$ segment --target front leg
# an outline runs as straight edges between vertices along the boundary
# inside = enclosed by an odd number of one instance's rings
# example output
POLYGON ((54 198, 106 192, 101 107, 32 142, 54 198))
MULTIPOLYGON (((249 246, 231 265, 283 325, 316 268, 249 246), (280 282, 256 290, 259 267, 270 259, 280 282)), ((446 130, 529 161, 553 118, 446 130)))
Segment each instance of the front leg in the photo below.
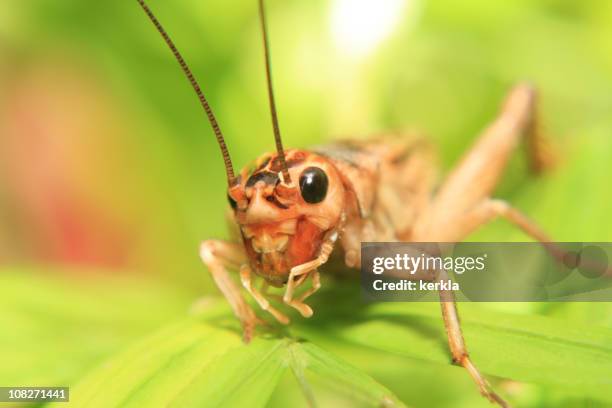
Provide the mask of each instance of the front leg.
POLYGON ((335 243, 338 237, 338 232, 334 229, 327 233, 325 237, 318 256, 313 260, 297 266, 293 267, 290 272, 285 293, 283 297, 283 302, 299 311, 302 316, 307 318, 312 316, 313 312, 311 308, 302 301, 320 288, 320 283, 317 268, 327 262, 332 251, 335 243), (312 272, 317 273, 317 276, 313 277, 313 285, 312 289, 308 291, 298 300, 293 299, 295 289, 302 284, 306 280, 299 278, 312 272))
POLYGON ((252 272, 250 266, 247 264, 243 264, 240 269, 240 273, 241 281, 244 287, 253 297, 264 311, 266 311, 273 315, 276 320, 281 323, 286 325, 290 323, 290 319, 272 306, 263 293, 258 290, 253 286, 251 276, 252 272))
POLYGON ((202 260, 209 270, 217 286, 230 304, 234 313, 240 321, 243 329, 243 340, 248 343, 251 339, 258 320, 253 310, 245 300, 241 294, 239 288, 230 277, 228 273, 228 269, 238 269, 241 263, 245 262, 246 258, 242 246, 237 244, 219 240, 208 240, 201 243, 200 254, 202 260))

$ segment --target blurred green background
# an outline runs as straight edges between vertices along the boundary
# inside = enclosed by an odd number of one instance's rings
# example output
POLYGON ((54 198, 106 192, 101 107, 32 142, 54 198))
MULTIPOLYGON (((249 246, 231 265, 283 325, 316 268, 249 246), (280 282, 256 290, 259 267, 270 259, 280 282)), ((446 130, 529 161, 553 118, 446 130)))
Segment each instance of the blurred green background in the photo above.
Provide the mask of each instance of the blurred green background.
MULTIPOLYGON (((6 361, 0 368, 0 384, 75 381, 84 372, 127 343, 184 312, 198 295, 218 295, 198 257, 198 244, 202 239, 227 237, 225 220, 226 197, 224 169, 212 132, 188 84, 168 50, 135 1, 3 0, 0 4, 0 265, 3 271, 0 280, 0 345, 6 361), (76 357, 59 365, 55 354, 65 351, 76 357), (52 355, 32 354, 35 347, 52 355)), ((395 0, 269 0, 268 15, 277 103, 285 146, 306 147, 341 137, 363 137, 388 131, 423 131, 438 146, 442 175, 497 112, 505 93, 516 81, 529 80, 540 89, 542 122, 559 159, 556 169, 538 180, 528 175, 519 153, 498 192, 537 220, 559 241, 608 241, 612 239, 609 180, 612 149, 612 3, 604 1, 538 0, 495 1, 395 0)), ((180 0, 168 2, 150 0, 150 4, 195 72, 219 120, 236 168, 273 149, 256 0, 180 0)), ((612 328, 612 309, 607 305, 513 305, 481 306, 514 314, 553 316, 566 322, 612 328)), ((389 370, 374 375, 411 405, 454 406, 458 399, 434 402, 401 393, 402 385, 388 385, 403 372, 389 361, 389 370)), ((472 240, 522 240, 526 238, 500 221, 476 233, 472 240)), ((522 402, 536 406, 544 404, 538 388, 527 387, 522 402)), ((420 381, 440 376, 438 369, 427 368, 420 381)), ((561 399, 568 407, 589 402, 561 399)), ((457 385, 457 395, 474 391, 468 383, 467 390, 457 385)))

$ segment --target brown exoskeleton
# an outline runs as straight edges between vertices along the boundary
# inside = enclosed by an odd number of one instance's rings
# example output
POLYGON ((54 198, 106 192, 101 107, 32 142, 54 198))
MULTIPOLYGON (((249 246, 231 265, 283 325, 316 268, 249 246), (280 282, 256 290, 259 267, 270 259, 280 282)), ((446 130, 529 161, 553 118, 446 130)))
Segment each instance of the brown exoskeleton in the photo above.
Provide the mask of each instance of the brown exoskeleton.
MULTIPOLYGON (((213 128, 225 161, 232 218, 240 230, 241 242, 206 240, 201 245, 201 257, 243 326, 245 341, 249 341, 259 320, 227 271, 238 270, 243 287, 261 307, 282 324, 289 324, 289 318, 270 303, 267 287, 285 288, 280 302, 298 311, 304 317, 312 317, 313 311, 304 301, 320 288, 319 267, 325 264, 337 244, 343 252, 346 265, 353 268, 360 267, 360 246, 362 242, 383 241, 458 242, 480 226, 501 216, 539 242, 550 242, 549 238, 530 220, 506 202, 490 197, 510 156, 523 135, 527 138, 533 170, 540 171, 545 163, 535 119, 536 95, 529 85, 518 85, 511 90, 498 117, 482 134, 456 167, 435 190, 434 170, 426 144, 398 139, 340 142, 313 150, 283 150, 272 89, 270 62, 263 0, 258 1, 263 34, 268 91, 277 152, 260 156, 252 170, 245 168, 236 177, 221 131, 200 88, 179 52, 143 0, 138 0, 169 46, 195 90, 213 128), (309 280, 312 286, 298 296, 295 290, 309 280), (255 287, 255 279, 262 279, 262 288, 255 287)), ((454 299, 449 292, 440 292, 442 313, 454 362, 466 368, 486 398, 502 406, 508 406, 491 388, 471 360, 466 349, 454 299)))

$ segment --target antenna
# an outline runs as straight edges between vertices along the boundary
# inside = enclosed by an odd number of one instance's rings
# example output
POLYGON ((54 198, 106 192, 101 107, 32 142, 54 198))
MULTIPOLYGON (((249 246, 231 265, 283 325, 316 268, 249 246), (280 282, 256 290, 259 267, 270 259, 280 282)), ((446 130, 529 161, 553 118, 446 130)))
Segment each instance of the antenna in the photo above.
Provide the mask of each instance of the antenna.
POLYGON ((268 94, 276 147, 276 149, 281 163, 282 169, 283 181, 287 184, 291 184, 291 181, 286 162, 285 155, 282 143, 279 126, 273 90, 271 71, 271 62, 266 21, 264 0, 259 0, 259 10, 261 26, 263 37, 267 82, 268 94))
POLYGON ((148 6, 145 4, 144 0, 137 0, 142 8, 163 38, 175 57, 198 97, 201 104, 206 114, 214 132, 223 157, 228 181, 228 185, 232 186, 237 182, 235 177, 231 160, 224 138, 216 119, 197 81, 180 53, 167 33, 148 6))

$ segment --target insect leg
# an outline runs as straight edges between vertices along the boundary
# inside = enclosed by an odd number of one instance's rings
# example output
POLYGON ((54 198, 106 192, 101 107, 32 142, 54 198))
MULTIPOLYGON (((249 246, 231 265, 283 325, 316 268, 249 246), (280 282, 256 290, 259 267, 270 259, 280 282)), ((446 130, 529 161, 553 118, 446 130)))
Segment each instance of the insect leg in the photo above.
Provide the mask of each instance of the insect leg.
MULTIPOLYGON (((299 279, 314 271, 311 269, 303 269, 297 270, 293 268, 290 274, 286 290, 282 300, 286 304, 294 308, 299 311, 302 316, 307 318, 313 316, 313 310, 306 304, 301 301, 303 300, 297 300, 293 299, 294 291, 299 286, 303 283, 305 279, 299 279), (296 277, 298 279, 296 282, 296 277)), ((303 264, 302 266, 307 264, 303 264)))
MULTIPOLYGON (((479 227, 497 217, 502 217, 525 232, 529 236, 543 243, 552 255, 558 259, 563 257, 564 252, 557 247, 550 243, 550 238, 541 228, 526 216, 502 200, 484 199, 470 211, 466 211, 463 215, 457 216, 448 223, 442 231, 432 231, 432 239, 444 241, 460 241, 479 227)), ((467 369, 469 373, 477 384, 482 394, 490 400, 497 403, 503 407, 508 406, 506 402, 493 392, 484 378, 469 358, 463 337, 455 301, 452 292, 446 291, 440 291, 440 299, 443 316, 453 360, 467 369)), ((438 279, 446 279, 446 272, 442 271, 438 274, 438 279)))
POLYGON ((320 274, 317 269, 312 274, 312 287, 305 292, 300 296, 299 301, 302 302, 313 294, 320 289, 321 285, 320 278, 320 274))
POLYGON ((498 117, 483 133, 450 174, 440 188, 434 199, 427 217, 421 218, 416 227, 417 235, 437 230, 447 224, 449 220, 469 210, 489 196, 498 182, 511 154, 516 148, 522 136, 527 138, 532 168, 540 170, 546 165, 543 137, 538 130, 536 120, 536 91, 528 85, 521 84, 511 90, 498 117))
POLYGON ((445 226, 443 230, 439 231, 432 231, 433 237, 436 241, 455 242, 460 241, 480 227, 498 217, 502 217, 521 229, 528 235, 536 240, 544 243, 552 240, 537 224, 525 215, 505 201, 497 199, 485 199, 473 208, 463 214, 459 215, 445 226))
POLYGON ((479 227, 491 221, 496 218, 501 217, 520 229, 526 234, 535 240, 540 242, 555 259, 562 261, 568 253, 550 241, 552 240, 534 221, 505 201, 497 199, 485 199, 471 211, 470 211, 447 226, 443 240, 457 242, 462 240, 479 227))
MULTIPOLYGON (((457 309, 453 294, 449 291, 440 291, 440 301, 443 317, 453 361, 454 362, 464 367, 469 373, 478 386, 481 394, 492 402, 496 403, 502 407, 509 407, 508 403, 493 391, 486 380, 470 359, 464 340, 457 309)), ((440 271, 437 279, 446 279, 446 272, 440 271)))
POLYGON ((322 245, 318 256, 313 260, 294 267, 291 270, 288 278, 287 285, 283 300, 286 304, 296 309, 305 317, 311 317, 313 313, 312 309, 307 305, 303 303, 303 299, 299 300, 293 300, 294 291, 299 284, 303 283, 303 280, 299 282, 296 282, 296 278, 311 272, 316 272, 318 267, 326 263, 334 247, 335 242, 338 237, 337 231, 333 230, 327 234, 322 245))
POLYGON ((283 324, 289 324, 290 321, 288 317, 283 314, 270 305, 270 303, 261 292, 254 287, 252 283, 251 276, 251 269, 248 264, 243 264, 240 269, 240 275, 241 281, 245 289, 250 293, 260 306, 264 310, 268 312, 273 315, 276 320, 283 324))
POLYGON ((241 263, 246 260, 242 247, 236 244, 219 240, 208 240, 201 243, 200 254, 202 260, 209 270, 216 284, 230 304, 234 313, 238 318, 242 325, 244 342, 250 342, 253 332, 258 320, 252 308, 250 307, 241 294, 239 288, 230 277, 227 270, 228 268, 237 269, 241 263))

